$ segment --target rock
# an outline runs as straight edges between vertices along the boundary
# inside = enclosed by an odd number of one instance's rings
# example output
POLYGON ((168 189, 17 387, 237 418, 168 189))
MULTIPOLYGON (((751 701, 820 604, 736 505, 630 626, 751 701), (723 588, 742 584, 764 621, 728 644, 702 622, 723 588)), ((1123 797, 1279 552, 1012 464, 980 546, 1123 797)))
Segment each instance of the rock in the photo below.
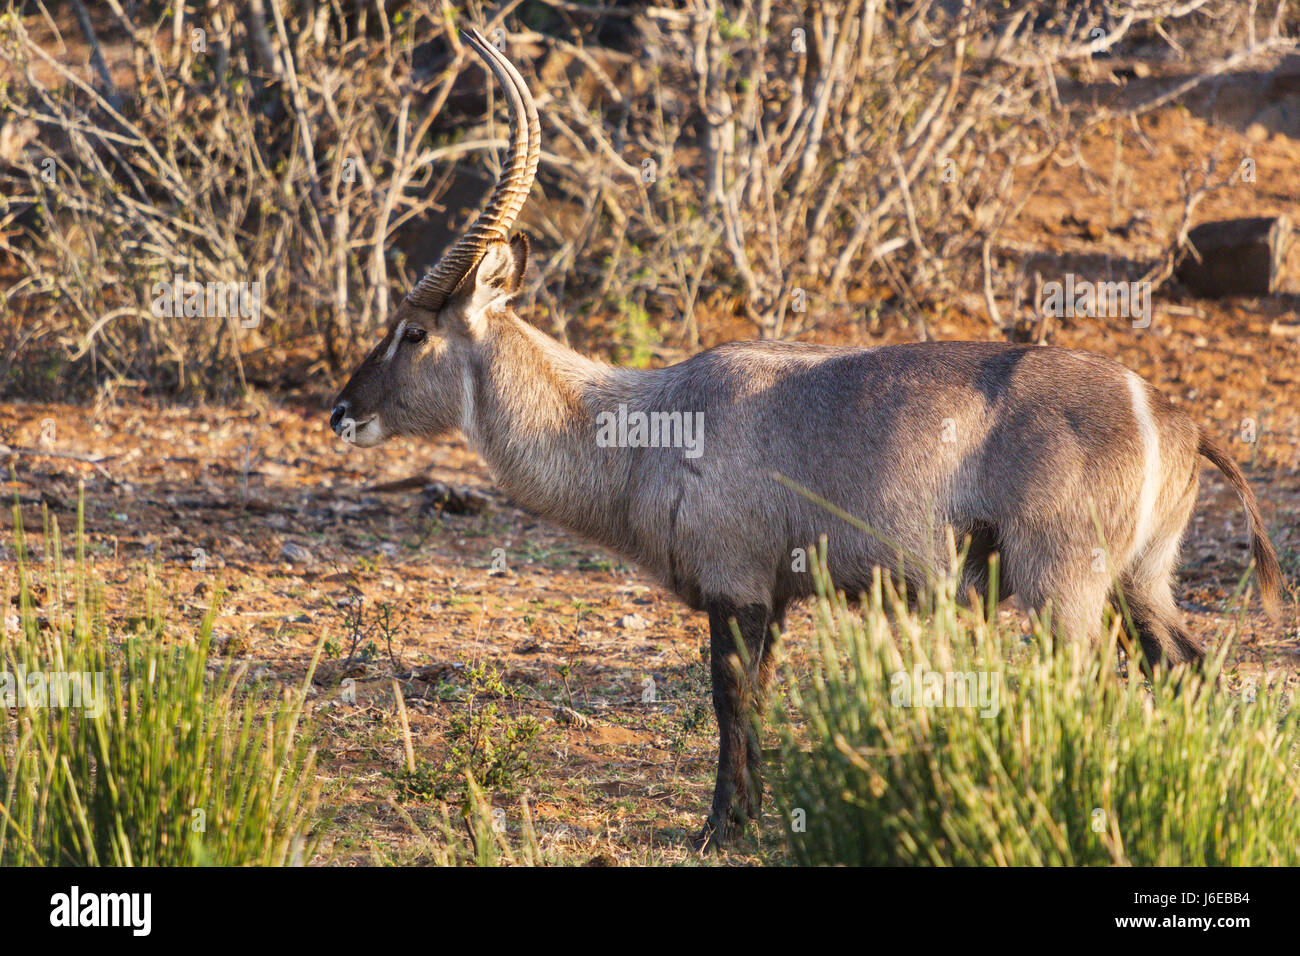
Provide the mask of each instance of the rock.
POLYGON ((467 487, 454 487, 437 481, 423 486, 421 508, 422 512, 432 511, 460 515, 476 515, 484 511, 488 503, 488 498, 483 493, 467 487))
POLYGON ((212 640, 212 648, 222 657, 240 657, 249 651, 249 641, 246 634, 235 634, 214 636, 212 640))
POLYGON ((566 706, 556 704, 553 708, 553 713, 557 721, 573 726, 578 729, 588 729, 592 724, 592 719, 566 706))
POLYGON ((430 683, 436 683, 452 679, 457 675, 458 665, 443 662, 416 667, 403 673, 393 675, 398 679, 404 681, 422 681, 430 683))
POLYGON ((633 630, 643 630, 650 627, 650 622, 636 613, 626 615, 619 619, 618 624, 621 628, 633 630))
POLYGON ((282 545, 280 558, 294 565, 313 565, 315 561, 314 555, 306 548, 291 541, 285 541, 282 545))
POLYGON ((1188 232, 1189 243, 1200 257, 1187 250, 1179 261, 1174 274, 1180 282, 1196 294, 1208 297, 1239 295, 1266 296, 1277 290, 1280 272, 1290 238, 1291 224, 1286 215, 1272 217, 1255 217, 1202 223, 1188 232))
POLYGON ((323 661, 319 663, 312 677, 314 683, 324 686, 329 686, 347 678, 365 677, 367 673, 367 665, 359 659, 338 661, 323 661))

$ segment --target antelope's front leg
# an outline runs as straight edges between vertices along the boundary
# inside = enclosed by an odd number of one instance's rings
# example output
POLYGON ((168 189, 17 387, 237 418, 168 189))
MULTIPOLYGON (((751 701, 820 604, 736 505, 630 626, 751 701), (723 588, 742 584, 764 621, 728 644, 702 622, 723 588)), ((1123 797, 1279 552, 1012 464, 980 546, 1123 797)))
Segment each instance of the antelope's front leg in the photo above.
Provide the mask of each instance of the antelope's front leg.
POLYGON ((770 618, 770 610, 761 604, 738 607, 731 601, 720 599, 708 602, 710 626, 710 659, 713 702, 719 728, 719 758, 712 808, 708 819, 696 842, 699 850, 725 846, 740 836, 747 821, 756 815, 761 802, 761 775, 750 771, 749 755, 758 749, 755 683, 770 618), (739 632, 739 642, 733 628, 733 621, 739 632))

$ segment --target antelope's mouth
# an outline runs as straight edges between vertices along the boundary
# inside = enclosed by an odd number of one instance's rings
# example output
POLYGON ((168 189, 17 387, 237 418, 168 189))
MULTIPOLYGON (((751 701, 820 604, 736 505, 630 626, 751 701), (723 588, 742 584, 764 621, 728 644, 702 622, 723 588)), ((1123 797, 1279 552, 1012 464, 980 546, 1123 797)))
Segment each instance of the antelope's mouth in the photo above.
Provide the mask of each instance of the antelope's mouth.
POLYGON ((334 426, 334 430, 340 439, 346 444, 362 447, 370 447, 380 444, 387 436, 386 431, 376 415, 364 420, 358 420, 348 417, 344 417, 334 426))

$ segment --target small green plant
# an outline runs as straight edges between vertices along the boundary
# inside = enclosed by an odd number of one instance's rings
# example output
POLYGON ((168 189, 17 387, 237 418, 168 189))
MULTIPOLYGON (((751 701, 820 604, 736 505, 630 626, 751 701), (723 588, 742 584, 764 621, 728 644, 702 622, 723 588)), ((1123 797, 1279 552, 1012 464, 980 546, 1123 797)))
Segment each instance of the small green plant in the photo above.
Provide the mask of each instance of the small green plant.
POLYGON ((818 559, 814 663, 810 676, 791 681, 790 710, 778 719, 782 756, 773 785, 791 855, 799 864, 1072 865, 1295 865, 1300 859, 1295 827, 1300 806, 1300 720, 1282 682, 1269 683, 1249 694, 1231 694, 1217 684, 1228 644, 1208 657, 1202 674, 1160 672, 1148 683, 1135 666, 1116 674, 1118 626, 1106 647, 1053 646, 1049 631, 1036 622, 1031 641, 1000 630, 995 615, 957 605, 955 577, 935 583, 930 613, 919 616, 880 574, 860 608, 852 608, 829 586, 824 548, 818 559))
POLYGON ((562 684, 564 692, 565 705, 572 709, 574 705, 572 690, 569 682, 569 678, 572 672, 573 664, 571 660, 558 665, 557 672, 562 684))
POLYGON ((459 706, 450 718, 447 730, 448 752, 440 767, 417 762, 413 771, 406 767, 389 775, 398 786, 399 798, 466 798, 465 782, 467 772, 485 791, 509 795, 518 793, 524 781, 536 774, 535 743, 541 728, 535 717, 518 712, 519 695, 502 678, 498 669, 485 661, 467 666, 464 674, 466 682, 459 706))
POLYGON ((443 768, 469 772, 489 792, 514 793, 521 783, 536 772, 532 747, 541 727, 532 715, 506 712, 501 705, 517 705, 518 697, 514 690, 502 680, 500 672, 492 665, 481 662, 467 668, 468 689, 461 712, 452 716, 449 727, 450 753, 443 768))
POLYGON ((447 790, 442 769, 439 765, 422 760, 417 760, 413 768, 403 766, 394 771, 389 771, 385 774, 394 782, 399 801, 405 801, 410 799, 425 800, 436 798, 447 790))
POLYGON ((365 664, 376 663, 381 655, 375 637, 382 638, 390 661, 395 671, 400 669, 393 646, 393 639, 396 635, 399 625, 395 620, 392 607, 382 602, 373 607, 373 613, 367 613, 364 597, 359 588, 350 584, 348 598, 336 605, 344 635, 341 643, 330 641, 326 648, 332 658, 342 656, 342 646, 347 645, 344 667, 349 666, 355 660, 365 664))
MULTIPOLYGON (((271 703, 243 687, 244 666, 221 665, 209 673, 211 634, 218 603, 215 597, 194 641, 175 638, 161 625, 114 642, 107 629, 100 586, 92 582, 85 556, 83 503, 78 504, 75 568, 65 569, 58 523, 46 517, 45 551, 48 580, 41 586, 31 579, 19 508, 14 509, 18 623, 0 636, 0 766, 0 865, 281 865, 309 860, 315 845, 312 829, 320 789, 314 777, 314 749, 305 745, 301 714, 319 647, 300 688, 271 703), (38 609, 32 594, 47 595, 38 609)), ((7 580, 2 606, 10 606, 7 580)))

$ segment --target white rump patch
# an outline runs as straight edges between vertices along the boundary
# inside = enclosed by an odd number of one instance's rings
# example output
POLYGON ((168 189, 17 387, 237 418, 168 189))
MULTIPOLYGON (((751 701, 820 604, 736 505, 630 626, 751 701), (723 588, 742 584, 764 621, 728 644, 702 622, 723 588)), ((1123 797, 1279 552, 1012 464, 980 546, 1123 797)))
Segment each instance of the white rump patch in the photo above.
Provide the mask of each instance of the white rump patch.
POLYGON ((1144 452, 1143 478, 1134 537, 1134 555, 1140 553, 1148 542, 1155 517, 1155 509, 1161 485, 1162 472, 1158 430, 1148 398, 1147 383, 1131 370, 1128 374, 1128 383, 1133 409, 1144 452))
POLYGON ((406 325, 406 320, 401 320, 394 331, 392 340, 385 354, 384 361, 391 362, 394 357, 403 337, 406 325))

